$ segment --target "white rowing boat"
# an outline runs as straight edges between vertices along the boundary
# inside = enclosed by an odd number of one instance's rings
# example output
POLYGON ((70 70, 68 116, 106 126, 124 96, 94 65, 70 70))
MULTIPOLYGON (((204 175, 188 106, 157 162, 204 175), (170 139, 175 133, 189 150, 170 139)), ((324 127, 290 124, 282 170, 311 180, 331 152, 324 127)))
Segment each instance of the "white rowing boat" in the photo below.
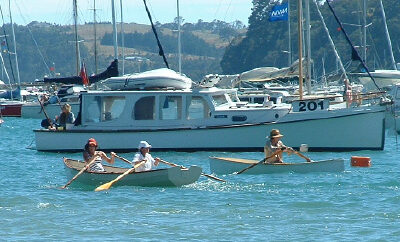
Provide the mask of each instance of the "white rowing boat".
MULTIPOLYGON (((340 172, 344 171, 344 159, 330 159, 330 160, 296 163, 283 163, 265 164, 261 164, 257 165, 243 173, 247 174, 262 174, 279 173, 290 172, 299 173, 322 172, 340 172)), ((250 166, 259 162, 258 160, 252 160, 235 158, 219 157, 210 157, 210 168, 213 173, 218 174, 229 174, 233 173, 238 172, 250 166)))
MULTIPOLYGON (((180 167, 174 167, 134 173, 129 174, 117 183, 118 186, 124 185, 137 186, 180 186, 190 184, 196 182, 202 173, 202 168, 197 166, 191 166, 190 168, 184 169, 180 167)), ((104 165, 105 171, 101 173, 97 172, 92 172, 86 171, 76 179, 76 181, 84 184, 96 186, 112 181, 129 169, 130 168, 123 168, 104 165)), ((65 158, 64 159, 64 163, 68 171, 71 178, 77 174, 80 170, 84 168, 85 163, 81 161, 65 158)))

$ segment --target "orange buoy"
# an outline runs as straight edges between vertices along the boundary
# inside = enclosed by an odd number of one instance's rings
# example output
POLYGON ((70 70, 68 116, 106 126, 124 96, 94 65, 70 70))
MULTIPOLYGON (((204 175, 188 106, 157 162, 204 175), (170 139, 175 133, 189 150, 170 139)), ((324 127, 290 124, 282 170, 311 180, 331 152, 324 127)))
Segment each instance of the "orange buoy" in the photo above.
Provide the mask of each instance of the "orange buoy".
POLYGON ((366 157, 352 156, 351 159, 351 166, 366 167, 370 167, 371 165, 371 159, 370 157, 366 157))

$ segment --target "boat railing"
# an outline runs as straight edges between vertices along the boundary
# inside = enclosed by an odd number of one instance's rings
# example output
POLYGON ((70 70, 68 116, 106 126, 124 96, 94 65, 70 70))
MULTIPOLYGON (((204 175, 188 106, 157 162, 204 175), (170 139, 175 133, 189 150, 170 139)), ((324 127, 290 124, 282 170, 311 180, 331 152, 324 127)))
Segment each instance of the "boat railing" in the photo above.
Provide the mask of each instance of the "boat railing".
POLYGON ((369 104, 374 105, 381 104, 385 105, 386 104, 391 103, 391 101, 387 96, 385 91, 379 91, 375 92, 359 93, 354 93, 354 92, 350 95, 344 95, 345 101, 353 105, 359 106, 365 104, 369 104))

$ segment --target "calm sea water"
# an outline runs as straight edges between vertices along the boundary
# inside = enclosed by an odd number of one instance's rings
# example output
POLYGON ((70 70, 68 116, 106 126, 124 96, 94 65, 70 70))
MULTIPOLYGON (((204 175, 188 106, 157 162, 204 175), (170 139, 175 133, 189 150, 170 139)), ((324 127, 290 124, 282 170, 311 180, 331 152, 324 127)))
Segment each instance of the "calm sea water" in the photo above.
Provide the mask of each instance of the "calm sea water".
MULTIPOLYGON (((306 153, 314 160, 338 157, 346 159, 346 171, 342 173, 286 174, 262 175, 229 175, 221 177, 229 182, 222 183, 201 177, 199 181, 187 186, 176 188, 112 187, 109 191, 96 193, 90 188, 72 184, 69 189, 63 190, 57 188, 68 181, 62 161, 63 156, 81 159, 81 153, 50 153, 40 152, 26 148, 34 144, 34 135, 31 129, 39 127, 39 121, 14 118, 5 118, 5 122, 0 128, 0 165, 0 240, 110 240, 201 240, 236 241, 283 240, 320 241, 329 240, 352 241, 356 239, 399 241, 400 234, 400 157, 395 134, 387 133, 385 151, 366 151, 339 153, 306 153), (349 159, 353 155, 372 157, 372 168, 351 168, 349 159)), ((153 155, 161 157, 166 160, 187 166, 192 164, 203 167, 205 173, 209 172, 209 156, 214 155, 260 159, 263 154, 252 152, 247 153, 211 152, 181 153, 175 152, 153 152, 153 155)), ((133 153, 120 155, 130 159, 133 157, 133 153)))

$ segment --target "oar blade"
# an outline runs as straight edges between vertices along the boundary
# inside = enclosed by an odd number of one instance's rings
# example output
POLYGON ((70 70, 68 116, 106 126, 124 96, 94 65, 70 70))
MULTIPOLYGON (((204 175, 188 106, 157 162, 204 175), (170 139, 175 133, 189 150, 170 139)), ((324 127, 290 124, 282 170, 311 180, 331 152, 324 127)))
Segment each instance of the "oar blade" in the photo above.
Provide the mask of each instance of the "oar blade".
POLYGON ((106 183, 99 186, 94 190, 96 191, 100 191, 107 190, 112 186, 113 182, 112 181, 107 183, 106 183))
POLYGON ((208 174, 203 173, 200 175, 202 175, 211 179, 213 179, 221 182, 225 182, 227 181, 222 179, 208 174))
POLYGON ((145 161, 144 160, 137 164, 132 168, 129 169, 122 174, 120 175, 115 179, 96 188, 95 191, 97 191, 108 190, 112 185, 120 180, 129 174, 133 172, 134 172, 134 170, 145 163, 145 161))

